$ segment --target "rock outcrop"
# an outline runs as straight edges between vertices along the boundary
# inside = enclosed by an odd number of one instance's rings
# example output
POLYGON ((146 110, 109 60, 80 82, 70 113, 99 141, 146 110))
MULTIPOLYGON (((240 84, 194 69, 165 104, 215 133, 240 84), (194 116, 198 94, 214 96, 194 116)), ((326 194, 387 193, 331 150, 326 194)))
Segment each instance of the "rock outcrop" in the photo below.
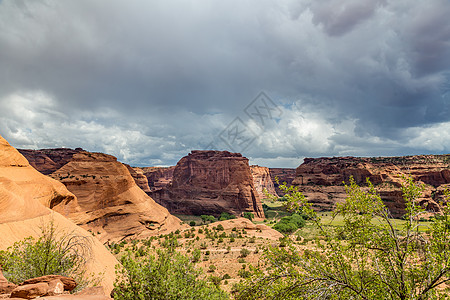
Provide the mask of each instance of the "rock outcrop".
POLYGON ((147 167, 141 168, 144 174, 147 178, 149 186, 151 192, 154 192, 163 188, 164 188, 169 185, 172 181, 173 176, 175 168, 175 166, 170 166, 172 167, 147 167))
POLYGON ((232 153, 225 151, 192 151, 189 155, 184 157, 178 162, 173 174, 172 182, 166 187, 156 191, 151 194, 156 201, 166 207, 173 213, 199 215, 204 214, 219 215, 224 211, 238 216, 245 212, 252 212, 257 217, 265 217, 259 195, 255 188, 247 158, 237 153, 232 153))
POLYGON ((82 148, 71 149, 67 148, 57 148, 55 149, 43 149, 39 150, 17 149, 21 154, 26 157, 30 164, 32 166, 42 174, 48 175, 60 168, 72 159, 73 155, 82 151, 82 148))
POLYGON ((295 179, 296 175, 296 169, 290 168, 269 168, 270 174, 273 181, 274 187, 277 194, 277 195, 281 196, 284 194, 279 188, 279 184, 281 184, 286 181, 287 186, 292 185, 292 181, 295 179), (279 183, 278 185, 274 179, 278 178, 279 183))
POLYGON ((0 295, 5 294, 9 294, 18 286, 14 284, 7 281, 2 272, 3 271, 0 265, 0 295))
POLYGON ((450 183, 450 171, 449 167, 450 155, 422 155, 418 156, 390 157, 344 157, 322 158, 305 158, 304 163, 299 166, 296 171, 296 177, 291 184, 299 186, 300 191, 302 191, 314 205, 317 210, 332 210, 336 203, 344 200, 346 196, 343 182, 347 183, 351 175, 358 185, 366 185, 366 177, 374 184, 384 202, 394 216, 400 216, 404 214, 405 204, 402 196, 401 187, 402 176, 410 175, 416 180, 426 184, 423 198, 417 199, 428 211, 439 211, 438 203, 442 196, 441 189, 450 183))
POLYGON ((145 176, 143 171, 141 168, 137 167, 132 167, 126 164, 124 164, 127 168, 133 178, 135 182, 144 192, 149 193, 150 193, 150 189, 147 177, 145 176))
POLYGON ((270 174, 269 168, 256 165, 251 165, 250 167, 253 179, 254 184, 256 189, 259 194, 261 199, 266 198, 264 191, 265 190, 270 194, 276 196, 277 196, 277 194, 275 190, 274 184, 270 174))
MULTIPOLYGON (((77 224, 90 231, 102 242, 122 240, 127 237, 142 238, 172 232, 182 227, 180 220, 169 213, 167 209, 157 204, 140 188, 136 184, 129 171, 129 167, 117 161, 115 157, 107 154, 86 152, 82 150, 72 154, 73 149, 68 156, 57 149, 53 156, 71 157, 64 165, 49 175, 64 184, 78 199, 78 206, 74 209, 67 209, 69 218, 77 224)), ((51 149, 46 149, 46 153, 51 153, 51 149)))
POLYGON ((104 274, 101 281, 107 292, 112 291, 115 274, 115 265, 119 263, 110 252, 96 239, 87 231, 77 226, 62 215, 72 211, 77 212, 77 198, 66 189, 64 185, 57 181, 43 175, 33 168, 24 157, 5 140, 0 135, 0 251, 25 238, 31 236, 37 237, 40 233, 39 228, 53 222, 54 226, 61 232, 66 232, 88 237, 92 240, 92 257, 88 261, 87 270, 88 274, 104 274))

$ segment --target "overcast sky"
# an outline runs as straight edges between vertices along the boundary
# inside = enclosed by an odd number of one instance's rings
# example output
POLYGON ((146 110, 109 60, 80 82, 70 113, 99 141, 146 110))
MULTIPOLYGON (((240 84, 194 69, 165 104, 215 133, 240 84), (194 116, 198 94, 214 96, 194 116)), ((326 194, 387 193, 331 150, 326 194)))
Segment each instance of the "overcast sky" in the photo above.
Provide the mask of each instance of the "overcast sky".
POLYGON ((383 156, 450 152, 450 2, 446 0, 280 0, 276 1, 212 0, 149 1, 141 0, 0 0, 0 134, 17 148, 81 147, 90 151, 99 151, 117 156, 119 160, 137 166, 172 165, 193 149, 216 149, 240 152, 252 163, 272 167, 297 167, 304 157, 335 156, 383 156))

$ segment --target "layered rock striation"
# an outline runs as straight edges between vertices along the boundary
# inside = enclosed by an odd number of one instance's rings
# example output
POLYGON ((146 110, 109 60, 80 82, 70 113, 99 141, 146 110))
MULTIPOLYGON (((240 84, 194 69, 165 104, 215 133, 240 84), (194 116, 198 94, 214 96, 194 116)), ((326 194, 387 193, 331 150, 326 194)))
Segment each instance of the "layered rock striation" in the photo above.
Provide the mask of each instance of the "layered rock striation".
POLYGON ((285 182, 288 186, 291 185, 296 176, 296 169, 290 168, 269 168, 271 178, 272 178, 275 190, 277 194, 277 195, 282 196, 284 192, 280 190, 279 185, 285 182), (278 183, 276 182, 275 178, 278 178, 278 183))
POLYGON ((261 199, 266 198, 265 191, 270 194, 276 196, 277 196, 277 193, 274 186, 273 180, 271 177, 270 173, 269 168, 256 165, 251 165, 250 168, 252 175, 254 184, 256 189, 259 194, 261 199))
POLYGON ((188 155, 182 158, 177 164, 174 170, 172 182, 163 188, 151 193, 152 197, 159 203, 168 208, 171 213, 199 215, 204 214, 218 215, 223 212, 227 212, 239 216, 244 212, 252 212, 257 217, 264 217, 262 206, 259 195, 256 190, 250 168, 248 163, 248 159, 237 153, 232 153, 225 151, 193 151, 188 155))
POLYGON ((429 212, 439 211, 439 202, 442 198, 442 190, 450 184, 450 155, 420 155, 418 156, 390 157, 361 157, 305 158, 304 162, 296 170, 296 176, 292 183, 300 189, 314 205, 317 210, 332 210, 336 203, 344 200, 346 196, 344 184, 349 182, 349 178, 353 177, 358 185, 366 185, 366 177, 374 184, 383 200, 393 215, 399 217, 405 213, 405 205, 402 195, 401 187, 402 177, 410 175, 416 180, 425 184, 424 197, 418 200, 429 212))
MULTIPOLYGON (((49 148, 46 152, 50 152, 54 156, 70 157, 64 165, 48 175, 64 184, 70 192, 76 195, 78 202, 76 207, 64 207, 66 213, 75 223, 92 232, 103 242, 121 240, 127 237, 140 238, 167 233, 182 227, 180 220, 169 213, 167 209, 156 203, 140 188, 136 184, 128 168, 113 156, 105 154, 80 151, 67 150, 70 154, 65 153, 58 148, 53 154, 49 148)), ((38 161, 34 161, 38 169, 42 169, 38 161)), ((30 160, 37 156, 29 155, 30 160)))
POLYGON ((150 190, 150 192, 154 192, 163 188, 169 185, 172 181, 173 176, 175 168, 175 165, 170 167, 147 167, 141 168, 143 172, 147 179, 150 190))
POLYGON ((149 183, 147 178, 144 174, 143 170, 141 168, 137 167, 132 167, 126 164, 124 164, 127 168, 133 178, 135 182, 144 192, 149 193, 150 191, 149 183))
POLYGON ((111 253, 96 239, 87 231, 79 227, 62 215, 70 211, 78 212, 77 198, 59 182, 41 174, 30 165, 24 156, 11 146, 0 135, 0 250, 3 250, 17 242, 31 236, 36 237, 40 235, 40 228, 52 222, 59 232, 64 232, 87 237, 92 241, 92 256, 88 261, 87 270, 89 274, 96 274, 103 273, 101 283, 109 294, 112 289, 115 276, 114 266, 118 263, 111 253))

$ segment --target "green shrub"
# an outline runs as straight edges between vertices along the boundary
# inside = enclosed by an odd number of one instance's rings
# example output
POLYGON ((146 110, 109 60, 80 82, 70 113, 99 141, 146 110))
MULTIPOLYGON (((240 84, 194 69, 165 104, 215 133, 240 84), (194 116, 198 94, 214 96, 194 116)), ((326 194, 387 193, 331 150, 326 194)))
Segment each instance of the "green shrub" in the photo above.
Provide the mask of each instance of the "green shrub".
POLYGON ((213 275, 209 277, 209 281, 213 283, 215 286, 219 287, 222 279, 221 277, 215 276, 214 277, 213 275))
POLYGON ((240 257, 245 258, 243 257, 247 257, 250 253, 250 251, 248 249, 244 248, 243 247, 240 251, 240 257))
POLYGON ((114 300, 140 300, 153 299, 157 300, 162 299, 166 300, 191 299, 229 299, 228 295, 215 285, 211 285, 205 280, 200 278, 201 274, 201 270, 195 268, 188 258, 177 252, 165 249, 167 250, 158 250, 156 256, 149 255, 145 259, 136 261, 130 251, 121 258, 122 267, 118 266, 117 269, 118 276, 115 283, 114 296, 114 300))
MULTIPOLYGON (((29 237, 21 241, 15 243, 5 251, 0 251, 0 264, 3 268, 5 277, 11 282, 18 284, 28 279, 48 275, 60 275, 72 277, 80 284, 80 288, 88 284, 95 284, 94 279, 88 281, 84 279, 86 274, 85 269, 85 265, 91 254, 91 246, 92 242, 90 237, 81 236, 74 233, 59 232, 52 221, 50 224, 41 227, 41 236, 37 238, 29 237)), ((119 250, 121 246, 115 245, 114 249, 119 250)))
POLYGON ((305 224, 306 222, 303 218, 303 217, 298 214, 294 214, 292 215, 283 217, 278 223, 273 226, 274 229, 282 233, 289 234, 295 232, 298 228, 302 228, 305 224))
POLYGON ((200 261, 201 255, 201 251, 199 249, 195 249, 192 253, 192 262, 195 262, 193 263, 200 261))
POLYGON ((214 265, 209 265, 208 272, 214 272, 216 270, 216 266, 214 265))
POLYGON ((216 222, 217 220, 214 216, 210 215, 201 215, 202 222, 205 224, 208 222, 213 223, 211 222, 216 222))
POLYGON ((244 212, 243 215, 243 217, 249 219, 251 221, 253 220, 254 216, 254 214, 250 212, 244 212))
POLYGON ((240 276, 242 278, 249 278, 251 276, 251 272, 247 270, 243 269, 240 269, 238 272, 238 276, 240 276))
POLYGON ((230 214, 226 212, 222 212, 219 218, 219 221, 230 220, 230 219, 234 219, 236 218, 235 216, 230 214))
POLYGON ((196 222, 192 220, 193 221, 190 221, 189 225, 192 226, 196 226, 196 222))

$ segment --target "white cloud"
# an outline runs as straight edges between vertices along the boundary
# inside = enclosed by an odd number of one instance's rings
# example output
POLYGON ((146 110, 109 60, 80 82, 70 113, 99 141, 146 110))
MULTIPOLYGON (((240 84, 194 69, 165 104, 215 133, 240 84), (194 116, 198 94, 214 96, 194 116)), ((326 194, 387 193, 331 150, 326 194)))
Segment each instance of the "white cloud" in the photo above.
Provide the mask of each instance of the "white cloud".
POLYGON ((4 0, 0 5, 0 131, 14 146, 27 148, 50 147, 84 147, 90 150, 108 152, 132 164, 172 164, 191 150, 206 147, 235 117, 240 116, 260 137, 243 153, 256 161, 274 164, 277 160, 286 164, 304 156, 413 154, 422 151, 446 152, 450 150, 444 131, 450 119, 450 103, 448 98, 450 73, 450 4, 445 0, 415 1, 400 0, 248 1, 233 0, 220 2, 192 1, 149 2, 137 0, 119 1, 82 0, 70 2, 51 0, 22 1, 4 0), (263 89, 284 108, 280 122, 262 128, 246 119, 242 109, 263 89))

